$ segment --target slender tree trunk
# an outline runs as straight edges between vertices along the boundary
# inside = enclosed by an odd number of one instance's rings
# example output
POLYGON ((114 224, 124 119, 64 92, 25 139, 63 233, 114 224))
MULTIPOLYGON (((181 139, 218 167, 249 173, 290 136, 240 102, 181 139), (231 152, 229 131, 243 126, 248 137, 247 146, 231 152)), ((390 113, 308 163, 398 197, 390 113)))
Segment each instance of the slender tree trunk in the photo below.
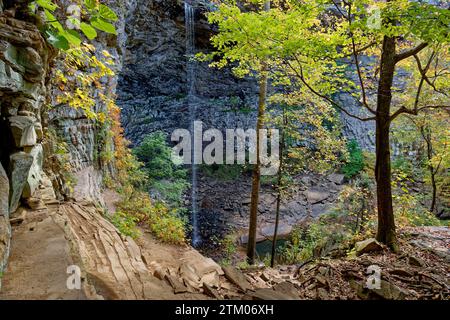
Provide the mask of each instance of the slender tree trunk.
POLYGON ((377 240, 387 245, 393 250, 397 250, 397 242, 395 228, 392 199, 391 178, 390 139, 390 110, 392 95, 391 91, 395 69, 395 39, 392 37, 385 36, 383 40, 383 45, 380 66, 380 76, 378 88, 376 122, 376 161, 375 174, 377 185, 378 223, 377 240))
MULTIPOLYGON (((257 162, 253 169, 252 178, 251 204, 250 211, 250 219, 247 252, 248 262, 253 265, 255 261, 257 221, 259 199, 261 162, 260 159, 260 140, 259 133, 262 128, 263 130, 267 91, 268 81, 267 66, 264 62, 261 69, 261 73, 258 108, 258 114, 256 130, 257 140, 256 144, 257 162)), ((270 1, 265 1, 265 8, 266 11, 270 10, 270 1)))
MULTIPOLYGON (((276 211, 275 224, 274 233, 272 241, 271 260, 271 267, 273 268, 275 263, 276 253, 276 245, 277 241, 279 224, 280 214, 280 208, 282 196, 282 190, 283 160, 283 155, 285 146, 284 131, 282 127, 280 151, 280 159, 278 172, 277 183, 277 190, 276 211)), ((287 123, 285 115, 283 115, 283 125, 285 126, 287 123)))
POLYGON ((251 197, 250 218, 249 233, 248 240, 247 251, 248 263, 253 264, 255 259, 256 241, 258 208, 259 200, 261 160, 260 157, 260 139, 259 132, 264 126, 264 120, 267 91, 267 85, 268 81, 266 67, 264 64, 262 75, 261 73, 258 109, 258 114, 256 130, 257 137, 256 146, 257 160, 252 173, 252 188, 251 197))

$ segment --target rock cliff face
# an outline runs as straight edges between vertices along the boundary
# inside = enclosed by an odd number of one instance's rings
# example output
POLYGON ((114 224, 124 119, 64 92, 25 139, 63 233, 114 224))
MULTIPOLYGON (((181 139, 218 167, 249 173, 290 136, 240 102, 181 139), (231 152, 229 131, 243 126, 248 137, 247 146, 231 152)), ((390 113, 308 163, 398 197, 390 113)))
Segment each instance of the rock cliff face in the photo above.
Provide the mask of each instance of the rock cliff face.
MULTIPOLYGON (((145 135, 156 130, 163 130, 171 134, 173 129, 189 127, 189 104, 194 104, 196 110, 195 119, 202 120, 206 127, 213 126, 217 128, 253 127, 256 96, 258 89, 254 81, 235 79, 228 70, 211 70, 206 63, 194 63, 194 97, 188 97, 189 88, 187 68, 185 14, 183 1, 169 0, 137 0, 137 4, 129 15, 125 28, 128 38, 124 55, 124 67, 119 79, 118 96, 118 103, 123 109, 122 117, 127 136, 135 143, 139 143, 145 135)), ((197 51, 208 51, 209 41, 213 29, 207 22, 203 14, 205 7, 200 7, 195 10, 195 46, 197 51)))
MULTIPOLYGON (((203 121, 206 127, 225 128, 251 128, 255 125, 258 88, 254 79, 236 79, 228 69, 216 70, 209 68, 207 63, 196 63, 194 67, 194 97, 188 97, 189 89, 186 50, 186 33, 184 2, 175 0, 136 0, 136 4, 130 13, 126 25, 127 40, 124 55, 124 66, 119 78, 118 103, 123 109, 122 119, 127 137, 135 143, 139 143, 146 134, 159 130, 170 133, 177 128, 187 128, 192 115, 189 114, 189 105, 195 104, 195 119, 203 121)), ((342 115, 344 133, 347 137, 357 139, 363 148, 372 150, 374 146, 374 126, 370 123, 363 123, 358 120, 342 115)), ((195 47, 197 52, 210 50, 209 38, 215 32, 214 27, 208 24, 204 15, 208 1, 195 1, 197 5, 195 11, 195 47)), ((343 94, 338 97, 345 106, 350 106, 351 112, 356 114, 360 112, 358 102, 348 94, 343 94)))
MULTIPOLYGON (((83 112, 64 105, 59 105, 49 111, 45 105, 55 105, 56 89, 49 80, 62 61, 53 49, 48 46, 36 26, 9 9, 14 4, 0 1, 0 273, 2 272, 8 256, 11 231, 9 220, 11 215, 23 203, 30 203, 36 191, 42 183, 45 175, 49 177, 58 196, 69 196, 102 202, 100 191, 104 171, 114 171, 113 164, 103 165, 99 159, 98 154, 102 140, 98 137, 102 135, 95 121, 89 120, 83 112), (69 169, 78 181, 72 193, 68 188, 66 174, 68 168, 63 168, 55 152, 60 141, 67 145, 69 169), (55 136, 49 135, 55 131, 55 136)), ((133 1, 108 0, 108 4, 115 10, 119 17, 117 27, 119 36, 100 35, 93 45, 97 48, 97 52, 107 49, 115 63, 114 71, 117 75, 121 68, 122 49, 125 43, 124 20, 128 7, 133 5, 133 1)), ((114 95, 117 79, 115 75, 101 84, 108 89, 108 94, 114 95)), ((107 107, 98 101, 95 111, 105 111, 107 107)), ((62 5, 70 3, 62 1, 62 5)))
POLYGON ((41 108, 46 98, 46 79, 48 71, 48 63, 51 51, 35 26, 0 14, 0 105, 1 109, 0 124, 0 272, 2 271, 8 254, 10 233, 9 215, 18 208, 21 198, 27 199, 33 195, 39 185, 41 177, 43 158, 43 133, 41 119, 41 108))

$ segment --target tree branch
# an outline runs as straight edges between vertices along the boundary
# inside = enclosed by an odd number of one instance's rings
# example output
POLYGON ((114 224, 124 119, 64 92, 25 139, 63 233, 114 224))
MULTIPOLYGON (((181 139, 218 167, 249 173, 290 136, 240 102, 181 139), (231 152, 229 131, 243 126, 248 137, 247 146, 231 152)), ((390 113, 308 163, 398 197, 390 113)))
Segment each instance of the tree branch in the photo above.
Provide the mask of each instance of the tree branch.
POLYGON ((363 118, 353 114, 349 112, 344 108, 340 105, 325 95, 324 95, 317 91, 305 80, 302 67, 300 62, 297 57, 294 56, 295 60, 299 63, 300 69, 300 74, 297 69, 293 67, 291 63, 288 61, 286 61, 287 64, 300 80, 312 93, 326 101, 334 106, 348 116, 357 119, 361 121, 371 121, 376 119, 376 117, 363 118))
POLYGON ((422 50, 429 45, 425 42, 420 44, 416 47, 411 49, 400 53, 395 55, 395 59, 394 57, 395 63, 396 63, 409 57, 419 53, 422 50))

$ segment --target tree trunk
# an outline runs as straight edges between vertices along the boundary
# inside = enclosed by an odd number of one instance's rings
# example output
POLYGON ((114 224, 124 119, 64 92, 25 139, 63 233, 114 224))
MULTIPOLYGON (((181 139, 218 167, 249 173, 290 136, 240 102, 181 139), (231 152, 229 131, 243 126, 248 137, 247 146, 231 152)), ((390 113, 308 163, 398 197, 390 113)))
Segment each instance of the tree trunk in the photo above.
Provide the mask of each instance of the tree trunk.
MULTIPOLYGON (((266 103, 268 80, 267 69, 267 65, 263 62, 261 70, 261 73, 258 108, 258 114, 256 130, 257 140, 256 144, 257 162, 253 170, 252 177, 251 208, 250 206, 250 219, 248 240, 247 249, 247 255, 249 264, 254 264, 255 259, 257 224, 257 220, 259 199, 260 181, 260 168, 261 164, 260 157, 260 140, 259 133, 262 128, 263 130, 264 123, 265 107, 266 103)), ((270 10, 270 1, 265 1, 265 8, 266 11, 270 10)))
MULTIPOLYGON (((271 267, 273 268, 275 263, 276 253, 276 245, 277 241, 279 224, 280 212, 280 207, 282 196, 282 191, 283 183, 282 179, 283 171, 283 155, 285 146, 284 131, 282 127, 280 151, 280 158, 277 181, 277 190, 276 211, 275 224, 274 233, 272 241, 271 260, 271 267)), ((284 114, 283 117, 283 125, 286 126, 288 122, 284 114)))
POLYGON ((258 107, 258 114, 256 130, 257 139, 256 140, 256 146, 257 160, 252 173, 252 187, 251 198, 250 217, 249 232, 247 250, 248 263, 253 264, 255 259, 257 223, 257 219, 259 199, 260 181, 260 168, 261 164, 260 153, 260 138, 259 133, 262 128, 263 130, 264 122, 265 108, 267 93, 267 85, 268 81, 266 67, 264 64, 260 81, 260 87, 258 107))
POLYGON ((392 37, 385 36, 383 40, 383 46, 380 64, 380 77, 378 87, 376 119, 376 161, 375 174, 377 185, 378 223, 377 240, 385 244, 393 250, 397 250, 397 242, 395 228, 392 199, 391 178, 390 139, 390 110, 392 95, 391 91, 395 69, 395 39, 392 37))

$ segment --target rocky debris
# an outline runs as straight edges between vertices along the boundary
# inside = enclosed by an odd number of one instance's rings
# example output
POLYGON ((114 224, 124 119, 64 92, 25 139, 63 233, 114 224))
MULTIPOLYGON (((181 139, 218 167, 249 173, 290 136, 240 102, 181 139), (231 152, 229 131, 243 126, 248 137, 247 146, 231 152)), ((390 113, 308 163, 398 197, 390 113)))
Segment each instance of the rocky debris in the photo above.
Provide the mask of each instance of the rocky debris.
POLYGON ((310 189, 304 192, 308 202, 312 204, 316 204, 322 202, 330 197, 330 193, 319 189, 310 189))
POLYGON ((370 238, 363 241, 357 242, 355 246, 356 255, 361 255, 366 253, 379 251, 383 250, 383 246, 375 239, 374 238, 370 238))
POLYGON ((30 169, 33 163, 33 156, 24 152, 17 152, 10 156, 10 170, 9 168, 10 176, 10 212, 14 212, 18 208, 20 199, 26 183, 30 169))
POLYGON ((410 244, 420 249, 427 250, 434 253, 447 261, 447 263, 450 263, 450 229, 447 227, 417 227, 415 228, 410 228, 405 230, 404 233, 409 239, 408 240, 410 244))
POLYGON ((225 266, 227 267, 223 267, 223 270, 227 279, 236 286, 243 292, 245 293, 247 290, 251 290, 251 286, 246 277, 236 268, 232 266, 225 266))

